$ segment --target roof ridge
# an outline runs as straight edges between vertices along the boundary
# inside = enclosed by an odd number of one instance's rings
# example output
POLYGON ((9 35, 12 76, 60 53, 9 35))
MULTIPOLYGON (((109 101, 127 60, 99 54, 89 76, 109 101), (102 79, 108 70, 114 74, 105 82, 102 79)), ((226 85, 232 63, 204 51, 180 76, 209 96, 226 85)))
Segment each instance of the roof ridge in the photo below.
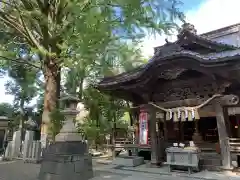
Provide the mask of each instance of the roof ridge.
POLYGON ((231 51, 231 49, 233 50, 239 48, 236 46, 231 45, 224 43, 215 41, 206 37, 201 36, 193 33, 187 30, 185 30, 180 36, 177 41, 179 41, 180 38, 182 38, 180 37, 186 35, 186 33, 190 34, 191 36, 195 36, 194 37, 204 41, 206 41, 210 43, 214 43, 213 44, 222 46, 228 48, 230 48, 231 51))
POLYGON ((213 34, 217 32, 226 30, 232 28, 236 26, 239 26, 240 25, 240 21, 239 23, 236 23, 231 25, 216 29, 203 33, 199 34, 199 36, 205 36, 213 34))

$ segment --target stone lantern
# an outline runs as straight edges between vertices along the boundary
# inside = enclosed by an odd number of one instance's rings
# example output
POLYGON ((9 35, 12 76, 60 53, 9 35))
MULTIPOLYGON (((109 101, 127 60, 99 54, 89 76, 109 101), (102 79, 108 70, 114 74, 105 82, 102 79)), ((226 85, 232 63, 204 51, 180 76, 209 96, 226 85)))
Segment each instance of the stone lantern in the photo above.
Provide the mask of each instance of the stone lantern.
POLYGON ((61 111, 63 114, 65 118, 65 121, 63 126, 59 134, 55 137, 55 141, 57 142, 70 141, 82 141, 82 137, 78 132, 75 126, 75 119, 77 115, 79 112, 77 109, 78 102, 80 101, 79 99, 73 96, 68 95, 61 98, 60 101, 62 101, 64 105, 64 109, 61 111))
POLYGON ((64 114, 65 118, 64 124, 58 135, 55 138, 55 142, 47 147, 44 153, 43 152, 43 157, 40 171, 39 176, 39 180, 56 180, 54 179, 63 180, 77 180, 75 179, 87 180, 93 178, 92 159, 88 152, 88 148, 87 145, 80 134, 78 132, 75 126, 75 120, 76 116, 79 112, 77 109, 77 107, 79 100, 78 98, 68 95, 63 97, 60 99, 64 104, 64 108, 61 112, 64 114))

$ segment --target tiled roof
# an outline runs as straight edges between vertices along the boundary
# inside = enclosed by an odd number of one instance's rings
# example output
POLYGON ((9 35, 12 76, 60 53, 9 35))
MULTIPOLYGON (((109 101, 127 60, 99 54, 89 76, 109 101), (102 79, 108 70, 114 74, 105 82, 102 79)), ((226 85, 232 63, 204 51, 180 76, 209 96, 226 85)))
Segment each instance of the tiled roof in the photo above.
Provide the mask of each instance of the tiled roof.
POLYGON ((198 62, 200 64, 210 66, 215 66, 222 62, 226 62, 226 64, 232 60, 240 59, 240 49, 237 47, 231 45, 218 42, 209 39, 205 36, 200 36, 193 33, 187 30, 183 30, 179 35, 177 41, 170 43, 169 42, 162 46, 155 48, 155 52, 153 57, 149 60, 147 64, 141 66, 129 72, 127 72, 111 77, 107 77, 102 80, 97 86, 106 86, 121 83, 127 82, 133 80, 137 80, 140 76, 146 74, 144 73, 150 70, 151 71, 153 67, 159 66, 166 64, 170 64, 173 60, 177 59, 181 61, 182 60, 186 59, 198 62), (213 53, 204 54, 186 49, 186 44, 192 45, 193 44, 198 44, 210 49, 214 51, 213 53))
POLYGON ((170 53, 164 54, 157 53, 151 58, 147 64, 135 69, 132 71, 120 74, 116 76, 105 78, 99 83, 100 87, 102 84, 103 86, 108 85, 112 85, 136 79, 150 69, 156 66, 160 66, 164 64, 168 63, 169 60, 182 57, 182 59, 189 58, 200 63, 207 65, 211 65, 213 66, 219 64, 217 63, 225 62, 229 62, 232 60, 240 59, 240 49, 232 50, 221 52, 205 54, 200 54, 195 52, 182 49, 183 50, 178 49, 180 50, 173 51, 170 53))

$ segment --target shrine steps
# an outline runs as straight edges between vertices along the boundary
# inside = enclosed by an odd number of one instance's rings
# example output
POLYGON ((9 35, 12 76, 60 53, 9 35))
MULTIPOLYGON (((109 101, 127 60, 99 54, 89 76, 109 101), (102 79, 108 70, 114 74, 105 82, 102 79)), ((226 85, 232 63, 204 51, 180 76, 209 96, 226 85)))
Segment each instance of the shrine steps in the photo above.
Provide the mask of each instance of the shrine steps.
POLYGON ((208 170, 211 171, 220 171, 221 169, 221 155, 214 152, 206 152, 201 153, 201 165, 202 169, 208 170))

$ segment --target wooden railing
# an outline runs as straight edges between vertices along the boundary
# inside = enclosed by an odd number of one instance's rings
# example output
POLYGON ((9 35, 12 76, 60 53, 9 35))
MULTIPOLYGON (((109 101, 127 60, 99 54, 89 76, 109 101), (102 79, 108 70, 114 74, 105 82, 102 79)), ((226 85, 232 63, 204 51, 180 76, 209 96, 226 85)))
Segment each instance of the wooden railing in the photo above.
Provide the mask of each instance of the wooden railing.
MULTIPOLYGON (((141 145, 137 143, 133 143, 135 142, 135 139, 131 138, 116 138, 115 142, 115 148, 120 148, 127 149, 138 148, 142 149, 140 148, 147 149, 145 148, 149 149, 150 148, 151 142, 150 137, 148 140, 148 144, 146 145, 141 145)), ((108 147, 113 147, 114 145, 112 144, 107 144, 109 145, 104 145, 108 147)))
POLYGON ((229 138, 230 152, 236 154, 240 154, 240 138, 229 138))
POLYGON ((133 144, 134 140, 135 139, 127 138, 118 138, 115 140, 115 144, 133 144))

